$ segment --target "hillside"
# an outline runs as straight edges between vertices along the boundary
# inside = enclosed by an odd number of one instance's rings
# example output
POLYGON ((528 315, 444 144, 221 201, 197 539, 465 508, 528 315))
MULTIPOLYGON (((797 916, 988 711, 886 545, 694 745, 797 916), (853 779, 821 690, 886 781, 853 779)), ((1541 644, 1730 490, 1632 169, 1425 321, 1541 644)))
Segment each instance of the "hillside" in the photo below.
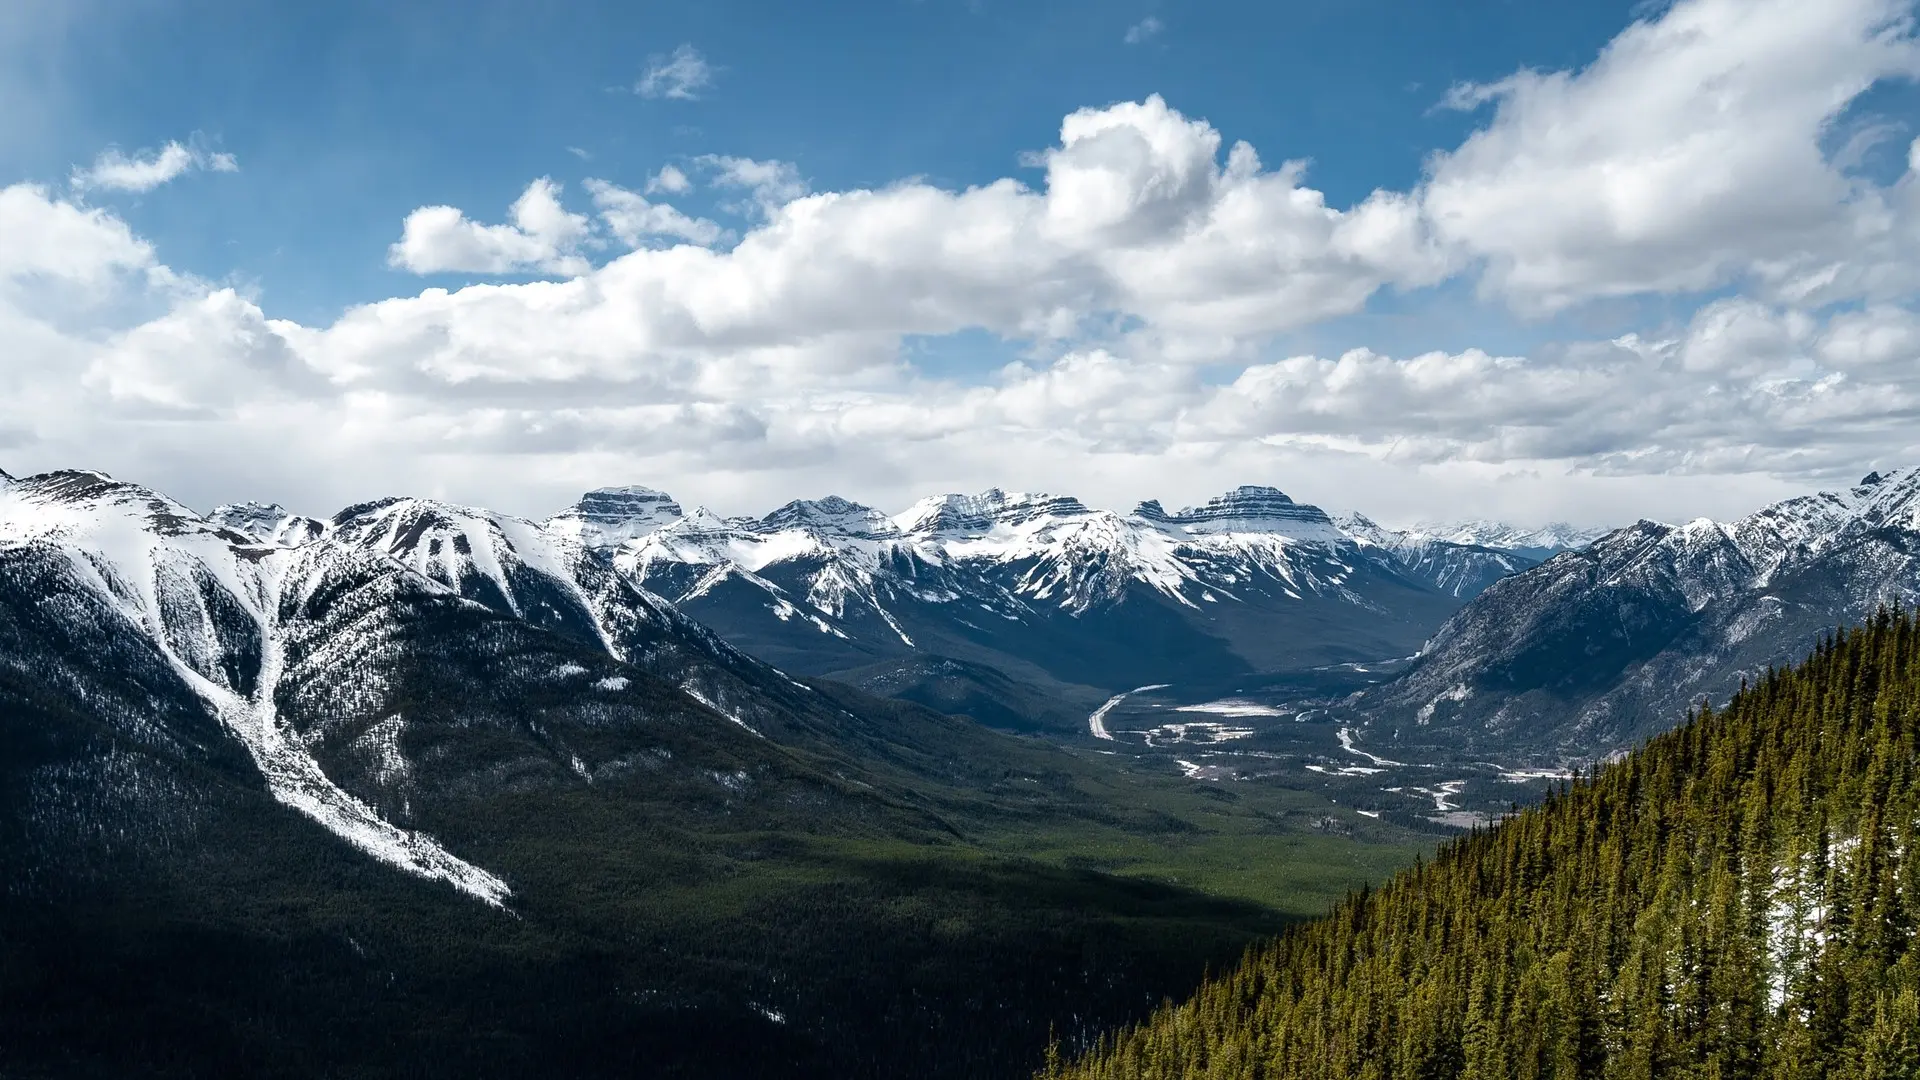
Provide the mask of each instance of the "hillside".
POLYGON ((1920 814, 1920 628, 1912 617, 1880 614, 1865 629, 1833 638, 1797 669, 1771 671, 1717 712, 1706 713, 1531 810, 1446 845, 1434 861, 1351 896, 1324 919, 1289 931, 1181 1005, 1097 1045, 1080 1062, 1051 1064, 1048 1078, 1660 1076, 1907 1077, 1920 1073, 1920 814))

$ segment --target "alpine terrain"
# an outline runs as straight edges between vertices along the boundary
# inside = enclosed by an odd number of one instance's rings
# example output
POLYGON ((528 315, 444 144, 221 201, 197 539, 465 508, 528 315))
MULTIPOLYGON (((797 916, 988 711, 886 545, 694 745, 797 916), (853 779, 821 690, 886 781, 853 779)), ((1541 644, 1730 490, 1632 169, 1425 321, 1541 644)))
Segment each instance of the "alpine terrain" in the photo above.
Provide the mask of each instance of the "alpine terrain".
POLYGON ((1632 746, 1705 698, 1719 703, 1771 666, 1793 661, 1838 627, 1858 622, 1883 605, 1911 604, 1920 594, 1920 469, 1868 475, 1852 488, 1789 499, 1729 523, 1701 519, 1677 526, 1644 520, 1557 555, 1530 570, 1497 581, 1443 624, 1405 674, 1348 703, 1369 722, 1366 740, 1380 746, 1445 746, 1462 753, 1532 754, 1549 759, 1589 759, 1632 746))
POLYGON ((1501 577, 1530 566, 1556 545, 1581 542, 1571 528, 1544 535, 1490 525, 1394 532, 1356 514, 1338 520, 1273 488, 1248 486, 1174 513, 1149 500, 1127 514, 1091 509, 1072 497, 1001 492, 931 497, 894 516, 836 497, 787 504, 761 518, 721 518, 644 487, 596 490, 547 523, 547 529, 606 555, 621 572, 748 653, 790 671, 849 678, 872 690, 1000 717, 1013 726, 1058 727, 1069 713, 1019 704, 1021 697, 1088 703, 1148 682, 1212 683, 1257 672, 1290 671, 1409 655, 1458 606, 1501 577))

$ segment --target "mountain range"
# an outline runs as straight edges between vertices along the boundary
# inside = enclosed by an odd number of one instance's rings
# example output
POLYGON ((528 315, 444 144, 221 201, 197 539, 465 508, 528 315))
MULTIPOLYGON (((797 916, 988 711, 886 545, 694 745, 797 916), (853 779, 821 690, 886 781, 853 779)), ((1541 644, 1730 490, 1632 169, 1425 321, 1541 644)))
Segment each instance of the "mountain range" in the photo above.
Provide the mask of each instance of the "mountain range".
POLYGON ((1920 469, 1869 474, 1851 488, 1788 499, 1728 523, 1699 519, 1678 525, 1642 520, 1492 584, 1443 624, 1403 675, 1347 703, 1369 722, 1368 737, 1380 744, 1446 746, 1463 753, 1529 751, 1550 759, 1589 759, 1629 747, 1670 725, 1701 700, 1724 702, 1744 682, 1805 657, 1827 633, 1865 619, 1881 606, 1910 606, 1920 599, 1920 469))
MULTIPOLYGON (((1445 530, 1394 531, 1354 514, 1339 521, 1272 488, 1247 486, 1178 512, 1147 500, 1127 514, 1090 508, 1072 497, 1004 492, 935 496, 893 516, 837 497, 789 503, 763 517, 721 518, 646 488, 599 489, 547 522, 547 529, 605 554, 619 570, 738 647, 786 670, 854 678, 871 688, 911 683, 930 694, 928 656, 957 662, 956 672, 986 668, 1078 701, 1155 680, 1222 681, 1256 671, 1294 670, 1410 654, 1446 616, 1493 581, 1537 562, 1541 554, 1582 538, 1567 526, 1542 534, 1475 522, 1445 530)), ((950 699, 979 701, 984 689, 950 699)))

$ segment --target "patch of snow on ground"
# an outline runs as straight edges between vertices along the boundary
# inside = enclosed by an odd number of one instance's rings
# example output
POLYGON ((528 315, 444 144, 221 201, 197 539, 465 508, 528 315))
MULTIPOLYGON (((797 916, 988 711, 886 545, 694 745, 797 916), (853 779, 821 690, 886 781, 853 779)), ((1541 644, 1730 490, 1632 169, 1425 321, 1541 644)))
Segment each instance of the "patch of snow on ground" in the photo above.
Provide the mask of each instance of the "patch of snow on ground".
POLYGON ((1330 769, 1325 766, 1314 764, 1305 765, 1306 770, 1317 772, 1326 775, 1349 776, 1363 776, 1374 775, 1387 771, 1380 768, 1357 766, 1347 766, 1330 769))
POLYGON ((1243 717, 1266 716, 1279 717, 1289 715, 1286 711, 1275 707, 1246 701, 1229 699, 1199 704, 1179 706, 1174 711, 1205 713, 1216 715, 1243 717))
POLYGON ((1212 722, 1168 723, 1143 732, 1146 745, 1153 746, 1175 745, 1180 743, 1213 744, 1252 737, 1256 733, 1253 729, 1234 727, 1212 722))
POLYGON ((1350 753, 1367 759, 1377 766, 1402 766, 1406 764, 1380 757, 1359 749, 1355 746, 1352 729, 1348 727, 1341 727, 1338 732, 1338 738, 1343 749, 1350 753))
POLYGON ((732 712, 725 709, 706 697, 690 684, 680 687, 684 692, 695 700, 756 736, 761 738, 765 736, 732 712))

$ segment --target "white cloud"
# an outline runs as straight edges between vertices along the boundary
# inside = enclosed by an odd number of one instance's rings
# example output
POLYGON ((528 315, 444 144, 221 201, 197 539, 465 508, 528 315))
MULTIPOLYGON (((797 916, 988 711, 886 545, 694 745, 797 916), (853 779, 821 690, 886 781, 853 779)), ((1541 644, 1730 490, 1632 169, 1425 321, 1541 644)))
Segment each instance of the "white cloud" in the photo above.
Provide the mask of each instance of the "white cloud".
POLYGON ((533 181, 509 209, 511 224, 485 225, 469 220, 461 210, 447 205, 416 208, 404 221, 402 239, 389 248, 389 265, 416 273, 459 272, 498 274, 535 271, 573 276, 587 271, 590 263, 578 252, 592 230, 587 217, 569 212, 558 202, 562 186, 545 177, 533 181))
POLYGON ((238 172, 237 158, 231 153, 205 151, 173 140, 159 150, 144 155, 128 156, 115 147, 104 150, 90 167, 73 170, 71 182, 76 189, 101 189, 143 193, 154 189, 196 168, 220 172, 238 172))
POLYGON ((1553 311, 1596 297, 1693 292, 1747 280, 1776 297, 1810 297, 1843 283, 1821 277, 1863 240, 1887 234, 1878 194, 1853 182, 1821 152, 1822 137, 1846 107, 1878 80, 1920 73, 1908 0, 1686 0, 1620 34, 1589 67, 1577 72, 1520 72, 1494 84, 1454 87, 1445 103, 1457 107, 1496 106, 1491 122, 1455 150, 1434 155, 1421 205, 1440 238, 1485 261, 1484 290, 1529 311, 1553 311))
POLYGON ((692 182, 681 169, 670 164, 664 166, 648 180, 645 189, 647 194, 665 193, 670 194, 684 194, 692 190, 692 182))
MULTIPOLYGON (((760 212, 770 215, 786 204, 808 193, 808 186, 801 177, 797 166, 791 163, 771 160, 763 161, 742 157, 709 154, 696 158, 696 163, 712 172, 714 186, 748 191, 754 201, 749 205, 731 207, 734 212, 745 213, 756 207, 760 212)), ((682 183, 691 183, 676 169, 674 173, 682 183)))
POLYGON ((21 184, 0 189, 0 234, 7 238, 0 246, 0 282, 15 285, 34 278, 50 278, 71 283, 100 285, 119 273, 145 269, 153 264, 153 250, 120 219, 101 209, 83 207, 54 196, 45 187, 21 184))
POLYGON ((700 52, 690 44, 681 44, 670 54, 651 57, 646 68, 634 88, 642 97, 692 101, 698 98, 700 91, 711 85, 715 71, 700 52))
POLYGON ((1150 15, 1129 27, 1124 36, 1124 42, 1129 45, 1141 44, 1156 36, 1164 29, 1164 25, 1160 19, 1150 15))
POLYGON ((111 339, 99 352, 82 377, 82 386, 103 392, 113 402, 181 413, 217 417, 222 409, 253 407, 273 401, 295 403, 328 393, 328 383, 306 365, 283 334, 271 324, 259 308, 230 289, 215 289, 182 299, 172 310, 111 339))
POLYGON ((639 193, 624 189, 603 180, 589 179, 586 184, 603 221, 611 232, 631 249, 645 246, 650 239, 662 237, 683 240, 703 246, 713 245, 729 235, 720 226, 709 220, 692 218, 668 204, 651 202, 639 193))

